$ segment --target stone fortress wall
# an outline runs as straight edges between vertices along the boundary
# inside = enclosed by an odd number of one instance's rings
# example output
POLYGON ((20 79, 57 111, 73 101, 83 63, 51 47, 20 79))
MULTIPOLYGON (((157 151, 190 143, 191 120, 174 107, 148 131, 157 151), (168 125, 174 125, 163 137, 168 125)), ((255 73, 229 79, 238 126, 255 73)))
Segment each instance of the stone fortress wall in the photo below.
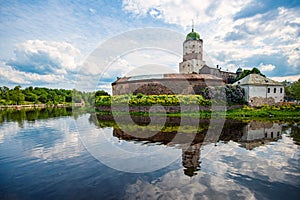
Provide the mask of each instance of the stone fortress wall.
POLYGON ((210 75, 190 74, 164 74, 161 79, 156 78, 156 79, 135 80, 131 80, 131 77, 124 77, 119 79, 112 84, 112 89, 113 95, 119 95, 132 93, 133 94, 137 94, 139 93, 149 95, 154 94, 158 95, 165 94, 200 94, 201 90, 208 86, 218 86, 225 85, 221 78, 218 78, 210 75))

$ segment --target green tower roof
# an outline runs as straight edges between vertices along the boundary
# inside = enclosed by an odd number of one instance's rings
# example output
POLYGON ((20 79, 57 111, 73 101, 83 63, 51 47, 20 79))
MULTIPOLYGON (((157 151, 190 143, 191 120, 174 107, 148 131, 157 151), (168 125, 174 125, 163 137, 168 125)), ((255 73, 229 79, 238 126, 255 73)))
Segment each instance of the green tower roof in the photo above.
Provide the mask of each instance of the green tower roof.
POLYGON ((243 71, 242 68, 239 67, 236 72, 237 73, 241 73, 243 71))
POLYGON ((195 33, 193 28, 192 31, 193 32, 188 33, 186 37, 186 40, 200 40, 200 36, 196 31, 195 33))

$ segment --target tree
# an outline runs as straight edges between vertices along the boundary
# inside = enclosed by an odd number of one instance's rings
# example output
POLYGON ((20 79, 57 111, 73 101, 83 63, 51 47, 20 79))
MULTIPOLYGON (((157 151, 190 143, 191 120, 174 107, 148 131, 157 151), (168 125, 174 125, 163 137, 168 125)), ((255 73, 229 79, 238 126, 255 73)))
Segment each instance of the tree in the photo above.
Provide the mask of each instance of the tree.
POLYGON ((289 86, 286 86, 285 89, 286 97, 288 97, 290 99, 294 99, 299 101, 300 99, 300 78, 299 80, 293 83, 289 86))
POLYGON ((30 103, 39 103, 37 102, 46 103, 51 103, 55 104, 60 103, 73 102, 80 103, 83 99, 87 105, 94 105, 95 96, 110 96, 106 91, 101 90, 94 92, 84 92, 76 90, 56 89, 45 88, 35 87, 30 86, 22 90, 20 85, 14 87, 14 89, 10 89, 5 86, 0 87, 0 104, 18 104, 23 103, 24 100, 30 103))
POLYGON ((72 97, 72 101, 75 103, 80 103, 83 98, 84 100, 83 96, 84 94, 80 91, 75 90, 77 89, 73 89, 73 93, 72 91, 73 96, 72 97))
POLYGON ((37 95, 31 92, 27 93, 25 95, 25 101, 37 103, 38 98, 37 95))
POLYGON ((21 102, 22 104, 25 99, 25 95, 23 94, 21 90, 21 86, 16 86, 14 89, 9 91, 9 95, 11 100, 18 105, 19 105, 21 102))
POLYGON ((47 103, 47 94, 46 93, 42 93, 39 97, 38 100, 43 103, 47 103))
POLYGON ((266 77, 265 75, 261 73, 259 69, 254 67, 252 70, 243 70, 243 72, 237 77, 236 81, 237 81, 249 75, 250 74, 258 74, 264 77, 266 77))
POLYGON ((95 93, 95 97, 100 96, 110 96, 108 93, 103 90, 100 90, 95 93))
POLYGON ((231 85, 227 85, 225 86, 217 87, 213 87, 211 86, 207 87, 203 90, 202 94, 205 99, 220 100, 225 101, 229 104, 244 104, 245 102, 244 98, 245 94, 245 92, 243 88, 238 85, 235 86, 231 85), (226 97, 224 96, 226 93, 226 97))
POLYGON ((49 92, 49 93, 47 97, 48 97, 48 101, 52 101, 55 105, 58 101, 58 97, 56 92, 52 90, 50 91, 49 92))
POLYGON ((227 101, 229 104, 244 104, 245 102, 245 92, 243 88, 238 85, 232 86, 234 85, 226 85, 225 88, 226 93, 227 101))

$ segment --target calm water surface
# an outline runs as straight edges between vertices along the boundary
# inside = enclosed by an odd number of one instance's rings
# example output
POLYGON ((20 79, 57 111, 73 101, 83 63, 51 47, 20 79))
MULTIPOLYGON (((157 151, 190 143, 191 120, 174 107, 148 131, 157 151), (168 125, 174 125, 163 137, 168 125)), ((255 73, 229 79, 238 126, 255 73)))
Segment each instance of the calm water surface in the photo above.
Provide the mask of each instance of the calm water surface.
POLYGON ((244 122, 228 120, 223 123, 209 124, 209 120, 190 118, 183 119, 184 125, 180 118, 172 117, 166 119, 160 118, 134 117, 130 118, 121 116, 114 121, 112 117, 89 114, 74 114, 70 111, 63 109, 54 110, 10 112, 0 112, 0 199, 198 199, 202 198, 213 199, 300 199, 300 129, 298 123, 260 122, 256 121, 244 122), (225 127, 220 129, 220 133, 208 138, 210 130, 217 131, 218 126, 225 127))

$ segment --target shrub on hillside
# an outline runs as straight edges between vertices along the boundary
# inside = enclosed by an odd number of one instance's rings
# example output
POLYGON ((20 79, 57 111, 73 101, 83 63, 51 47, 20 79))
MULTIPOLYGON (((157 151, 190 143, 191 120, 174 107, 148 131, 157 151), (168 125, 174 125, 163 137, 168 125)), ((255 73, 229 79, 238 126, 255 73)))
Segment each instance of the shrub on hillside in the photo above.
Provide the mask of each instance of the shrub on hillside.
POLYGON ((243 104, 246 102, 245 101, 244 97, 245 93, 244 89, 237 85, 236 86, 232 85, 225 85, 227 86, 215 87, 209 86, 205 88, 202 92, 204 98, 217 101, 225 101, 229 104, 243 104))

